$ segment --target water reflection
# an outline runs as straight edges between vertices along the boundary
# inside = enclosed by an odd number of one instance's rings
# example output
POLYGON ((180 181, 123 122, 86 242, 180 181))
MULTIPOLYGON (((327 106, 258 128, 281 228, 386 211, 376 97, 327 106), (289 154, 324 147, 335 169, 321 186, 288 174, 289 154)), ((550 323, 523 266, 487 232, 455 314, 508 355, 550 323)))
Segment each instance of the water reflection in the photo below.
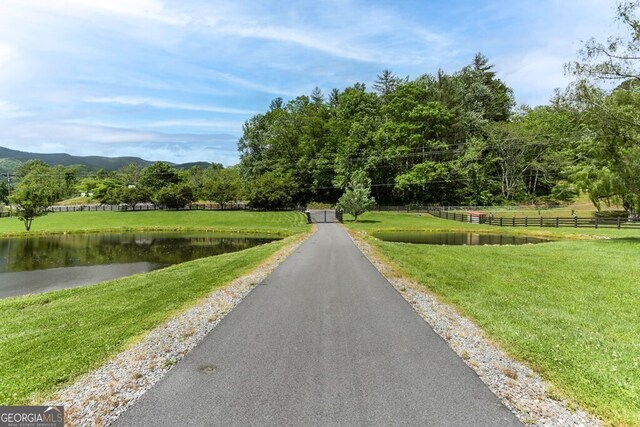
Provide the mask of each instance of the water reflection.
POLYGON ((380 232, 375 234, 375 237, 385 241, 394 242, 437 245, 512 245, 531 244, 549 242, 550 240, 526 236, 519 236, 496 234, 488 234, 465 232, 380 232))
POLYGON ((127 233, 76 234, 22 238, 0 239, 0 298, 4 297, 88 284, 148 271, 166 266, 204 257, 242 250, 275 240, 267 237, 225 236, 213 234, 189 233, 140 233, 127 233))

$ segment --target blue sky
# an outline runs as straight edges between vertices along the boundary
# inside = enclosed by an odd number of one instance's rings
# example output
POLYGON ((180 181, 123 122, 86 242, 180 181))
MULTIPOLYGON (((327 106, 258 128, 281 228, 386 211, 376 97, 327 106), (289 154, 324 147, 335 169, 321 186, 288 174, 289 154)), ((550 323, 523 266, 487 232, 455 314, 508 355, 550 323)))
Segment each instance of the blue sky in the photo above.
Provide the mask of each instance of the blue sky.
POLYGON ((66 152, 77 155, 138 156, 151 160, 219 162, 228 165, 238 162, 236 147, 245 120, 266 109, 275 96, 287 99, 310 92, 317 85, 326 93, 335 87, 342 89, 358 81, 370 85, 384 68, 412 78, 441 69, 452 73, 470 62, 477 51, 487 55, 501 79, 514 89, 517 102, 531 105, 546 104, 556 87, 566 86, 563 64, 573 59, 585 39, 619 33, 620 29, 613 20, 615 0, 399 0, 395 1, 317 0, 313 1, 123 0, 3 0, 0 4, 0 146, 32 152, 66 152))

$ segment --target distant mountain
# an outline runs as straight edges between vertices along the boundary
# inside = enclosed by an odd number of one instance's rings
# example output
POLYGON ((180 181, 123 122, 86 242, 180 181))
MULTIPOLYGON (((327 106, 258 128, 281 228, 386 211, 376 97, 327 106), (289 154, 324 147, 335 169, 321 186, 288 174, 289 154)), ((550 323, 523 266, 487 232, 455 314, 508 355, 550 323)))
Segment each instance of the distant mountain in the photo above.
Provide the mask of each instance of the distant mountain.
MULTIPOLYGON (((62 165, 66 166, 75 165, 81 165, 93 169, 115 170, 133 163, 134 164, 144 167, 152 164, 154 162, 135 157, 114 157, 92 156, 75 156, 64 153, 56 153, 52 154, 44 153, 33 153, 25 152, 9 149, 4 147, 0 147, 0 169, 8 169, 6 170, 0 170, 0 173, 6 172, 18 165, 29 160, 36 159, 41 160, 52 166, 57 165, 62 165)), ((185 169, 195 166, 208 167, 211 163, 203 162, 193 162, 182 164, 176 164, 169 162, 174 168, 185 169)))

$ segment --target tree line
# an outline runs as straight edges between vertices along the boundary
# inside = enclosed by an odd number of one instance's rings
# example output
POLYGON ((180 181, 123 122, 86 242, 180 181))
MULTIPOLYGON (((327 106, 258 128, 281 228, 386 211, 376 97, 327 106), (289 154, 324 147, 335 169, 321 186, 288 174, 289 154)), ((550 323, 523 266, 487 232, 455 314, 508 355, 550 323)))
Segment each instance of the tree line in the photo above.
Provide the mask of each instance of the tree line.
POLYGON ((113 172, 103 171, 88 173, 80 168, 72 166, 50 166, 40 160, 32 160, 20 165, 10 177, 13 182, 0 184, 0 203, 10 204, 12 212, 23 221, 28 232, 34 218, 46 214, 48 207, 63 200, 76 197, 83 193, 88 200, 104 204, 117 204, 134 209, 138 204, 151 203, 169 209, 178 209, 197 200, 216 202, 223 208, 228 204, 241 200, 243 196, 239 172, 236 167, 225 168, 219 164, 211 164, 207 169, 196 166, 187 170, 179 170, 164 162, 157 162, 145 168, 132 164, 113 172))
POLYGON ((639 1, 629 1, 618 4, 618 18, 628 33, 602 42, 594 40, 587 42, 578 59, 567 66, 567 72, 575 78, 569 87, 557 91, 548 104, 532 108, 515 105, 512 89, 498 77, 485 55, 477 54, 470 64, 451 74, 440 71, 413 79, 399 77, 387 69, 378 75, 371 91, 361 82, 342 90, 334 89, 326 96, 317 86, 310 95, 301 95, 285 103, 281 98, 274 99, 266 112, 256 115, 246 122, 238 146, 240 157, 239 171, 244 185, 249 187, 267 180, 279 183, 293 201, 302 204, 313 202, 335 203, 354 175, 363 173, 370 182, 373 196, 382 205, 417 204, 462 205, 556 204, 572 200, 582 192, 587 193, 597 208, 606 203, 621 203, 632 217, 640 213, 640 147, 638 142, 640 94, 638 63, 640 44, 639 1), (608 87, 601 82, 616 82, 608 87))

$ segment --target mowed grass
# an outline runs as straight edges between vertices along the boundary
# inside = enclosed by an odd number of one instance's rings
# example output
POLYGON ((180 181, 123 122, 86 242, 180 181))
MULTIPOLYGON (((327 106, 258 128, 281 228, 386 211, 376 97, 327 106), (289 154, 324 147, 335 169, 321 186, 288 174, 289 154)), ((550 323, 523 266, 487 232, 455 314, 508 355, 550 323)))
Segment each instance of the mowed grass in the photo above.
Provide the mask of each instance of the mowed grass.
MULTIPOLYGON (((137 212, 69 212, 51 213, 45 216, 34 219, 30 234, 74 232, 117 231, 138 230, 201 230, 233 232, 235 231, 278 234, 284 236, 306 231, 308 227, 305 215, 299 212, 266 212, 244 211, 141 211, 137 212)), ((23 223, 16 218, 0 218, 0 235, 26 235, 23 223)))
POLYGON ((24 404, 40 400, 81 375, 99 366, 130 343, 172 316, 195 303, 210 292, 249 271, 297 236, 246 250, 193 261, 145 274, 85 287, 0 300, 0 405, 24 404))
POLYGON ((54 213, 35 219, 32 231, 26 234, 20 221, 15 218, 0 218, 0 236, 26 236, 38 234, 144 230, 192 230, 268 234, 292 237, 246 250, 188 262, 153 272, 80 288, 69 289, 37 295, 0 299, 0 405, 40 402, 60 387, 68 384, 81 375, 97 367, 165 320, 191 306, 204 296, 254 268, 279 249, 310 229, 304 214, 297 212, 198 211, 150 211, 146 212, 96 212, 54 213))
MULTIPOLYGON (((533 218, 541 217, 552 218, 558 217, 563 218, 572 217, 574 214, 580 218, 593 218, 597 211, 593 204, 589 199, 587 195, 583 195, 569 205, 550 208, 537 208, 534 206, 516 206, 507 209, 498 207, 494 208, 485 208, 484 211, 493 213, 495 217, 512 218, 510 217, 522 218, 526 217, 533 218)), ((615 204, 607 205, 603 202, 601 205, 601 212, 612 214, 615 216, 627 217, 623 207, 615 204)))
MULTIPOLYGON (((433 246, 383 242, 373 238, 367 238, 380 253, 394 264, 400 272, 416 280, 474 320, 512 355, 526 362, 554 384, 561 395, 568 397, 612 425, 640 425, 640 257, 640 230, 583 230, 561 229, 541 232, 566 238, 560 241, 536 245, 512 246, 433 246), (608 236, 612 239, 572 240, 588 238, 588 234, 608 236)), ((360 223, 347 223, 348 228, 370 232, 377 230, 487 230, 500 233, 510 229, 482 227, 411 214, 367 213, 360 223)))

